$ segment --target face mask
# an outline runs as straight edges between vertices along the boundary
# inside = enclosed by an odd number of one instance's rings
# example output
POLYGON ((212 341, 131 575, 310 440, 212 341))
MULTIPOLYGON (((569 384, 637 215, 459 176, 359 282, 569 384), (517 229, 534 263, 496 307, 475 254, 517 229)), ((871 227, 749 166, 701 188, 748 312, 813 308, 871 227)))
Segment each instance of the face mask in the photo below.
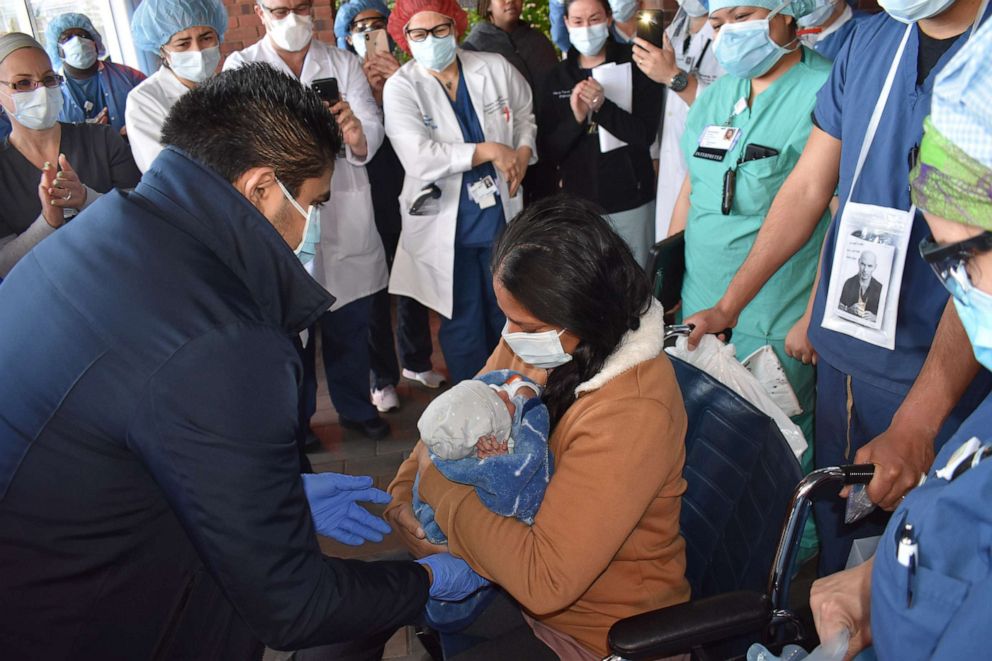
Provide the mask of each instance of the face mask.
POLYGON ((39 130, 45 130, 53 127, 56 123, 63 106, 63 97, 59 87, 49 88, 41 86, 30 92, 16 93, 10 95, 15 109, 13 115, 17 122, 28 129, 39 130))
POLYGON ((77 69, 87 69, 95 63, 97 58, 97 49, 94 41, 76 36, 60 45, 63 55, 64 62, 70 66, 77 69))
POLYGON ((277 180, 277 184, 285 197, 306 220, 301 242, 294 251, 303 265, 307 265, 314 259, 320 239, 320 230, 319 209, 312 205, 306 210, 298 203, 281 182, 277 180))
POLYGON ((212 76, 218 65, 221 57, 219 45, 199 51, 171 52, 168 56, 170 69, 180 78, 196 83, 200 83, 212 76))
POLYGON ((823 25, 832 14, 835 8, 834 2, 830 2, 816 9, 811 13, 797 19, 797 23, 800 28, 814 28, 823 25))
POLYGON ((778 45, 770 36, 770 21, 788 2, 779 7, 763 19, 723 24, 713 45, 715 57, 726 72, 736 77, 748 79, 763 76, 785 55, 795 50, 778 45))
POLYGON ((914 23, 922 19, 930 18, 939 14, 952 5, 956 0, 879 0, 879 5, 895 20, 908 24, 914 23))
POLYGON ((586 27, 568 27, 569 40, 579 53, 586 56, 593 56, 599 53, 602 49, 608 36, 608 27, 606 23, 598 24, 586 27))
POLYGON ((992 371, 992 295, 973 288, 969 293, 969 302, 965 304, 955 298, 954 303, 963 326, 972 344, 973 350, 978 362, 988 369, 992 371))
POLYGON ((627 22, 634 16, 638 8, 638 4, 637 0, 609 0, 609 3, 613 17, 616 21, 627 22))
POLYGON ((502 331, 502 337, 514 353, 523 361, 538 368, 551 369, 566 364, 572 360, 572 356, 563 350, 560 340, 560 336, 564 330, 556 332, 552 330, 534 333, 519 332, 515 333, 508 333, 506 325, 502 331))
POLYGON ((359 57, 364 60, 367 54, 367 43, 364 37, 364 33, 351 34, 351 44, 359 57))
POLYGON ((304 49, 311 42, 313 31, 312 16, 299 16, 292 12, 282 20, 276 20, 270 16, 268 20, 267 32, 274 42, 280 49, 291 52, 296 52, 304 49))
POLYGON ((454 61, 456 54, 455 36, 451 34, 443 38, 437 38, 430 34, 423 42, 408 41, 411 53, 416 61, 422 66, 433 71, 442 71, 454 61))
POLYGON ((698 0, 680 0, 679 4, 688 16, 695 18, 707 15, 709 10, 698 0))

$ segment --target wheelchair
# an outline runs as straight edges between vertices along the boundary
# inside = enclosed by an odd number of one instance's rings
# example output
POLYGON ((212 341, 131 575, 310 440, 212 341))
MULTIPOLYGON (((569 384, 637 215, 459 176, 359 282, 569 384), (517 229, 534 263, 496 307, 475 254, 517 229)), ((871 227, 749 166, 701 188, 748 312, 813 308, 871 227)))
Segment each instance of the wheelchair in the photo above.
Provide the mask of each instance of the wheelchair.
MULTIPOLYGON (((776 651, 790 642, 810 648, 817 643, 810 614, 790 610, 788 600, 798 546, 813 499, 819 493, 835 493, 844 485, 870 482, 873 465, 857 465, 820 469, 803 478, 798 462, 783 436, 770 418, 705 372, 670 355, 683 396, 688 416, 685 469, 687 490, 683 498, 680 527, 686 542, 687 577, 694 597, 689 602, 626 618, 614 624, 609 633, 610 661, 639 661, 688 653, 699 661, 744 659, 749 645, 757 641, 776 651)), ((689 331, 685 326, 666 329, 666 339, 689 331)))

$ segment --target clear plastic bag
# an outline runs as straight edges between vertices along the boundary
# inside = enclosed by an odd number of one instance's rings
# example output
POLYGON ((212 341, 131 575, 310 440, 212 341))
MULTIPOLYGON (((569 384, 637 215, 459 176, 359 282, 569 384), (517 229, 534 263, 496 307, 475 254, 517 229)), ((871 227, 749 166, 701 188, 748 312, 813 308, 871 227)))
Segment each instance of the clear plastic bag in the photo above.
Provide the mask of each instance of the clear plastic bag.
POLYGON ((768 651, 763 645, 756 643, 749 648, 746 657, 747 661, 843 661, 848 649, 850 640, 850 631, 846 628, 842 628, 835 636, 808 653, 802 648, 796 645, 788 645, 784 647, 781 655, 777 656, 768 651))
POLYGON ((803 410, 790 383, 780 360, 770 345, 765 345, 752 353, 741 362, 756 378, 768 393, 772 399, 787 416, 792 417, 802 414, 803 410))
POLYGON ((737 360, 734 344, 725 344, 712 335, 705 335, 695 350, 689 351, 687 345, 687 337, 679 337, 675 346, 665 350, 669 353, 706 372, 731 389, 771 418, 777 425, 797 458, 806 451, 808 444, 801 429, 784 413, 754 375, 737 360))

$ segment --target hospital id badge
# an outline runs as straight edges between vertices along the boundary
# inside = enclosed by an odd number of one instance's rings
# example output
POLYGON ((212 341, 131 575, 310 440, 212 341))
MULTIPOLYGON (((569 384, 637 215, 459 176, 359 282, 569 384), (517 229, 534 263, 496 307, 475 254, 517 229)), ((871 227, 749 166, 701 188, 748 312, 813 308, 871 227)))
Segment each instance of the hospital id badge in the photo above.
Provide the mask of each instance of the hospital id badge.
POLYGON ((741 129, 729 126, 711 125, 706 127, 700 137, 697 149, 693 157, 716 161, 722 161, 728 152, 734 148, 741 135, 741 129))
POLYGON ((479 205, 481 209, 486 209, 496 205, 495 197, 498 191, 495 181, 492 176, 486 176, 481 179, 469 185, 469 193, 471 198, 479 205))

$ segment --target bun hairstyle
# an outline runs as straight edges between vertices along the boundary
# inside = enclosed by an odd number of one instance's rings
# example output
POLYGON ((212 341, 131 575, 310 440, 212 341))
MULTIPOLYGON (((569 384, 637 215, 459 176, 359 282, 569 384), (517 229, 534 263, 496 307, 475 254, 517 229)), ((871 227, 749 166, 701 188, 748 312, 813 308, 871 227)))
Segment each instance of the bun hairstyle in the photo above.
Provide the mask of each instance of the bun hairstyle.
POLYGON ((639 328, 641 317, 650 307, 651 291, 648 277, 634 258, 628 246, 602 217, 599 207, 585 200, 555 196, 533 204, 509 223, 493 249, 492 272, 503 288, 534 316, 547 324, 566 329, 581 339, 578 347, 572 352, 573 360, 551 371, 543 398, 549 410, 553 428, 574 401, 576 387, 599 373, 626 333, 639 328))

